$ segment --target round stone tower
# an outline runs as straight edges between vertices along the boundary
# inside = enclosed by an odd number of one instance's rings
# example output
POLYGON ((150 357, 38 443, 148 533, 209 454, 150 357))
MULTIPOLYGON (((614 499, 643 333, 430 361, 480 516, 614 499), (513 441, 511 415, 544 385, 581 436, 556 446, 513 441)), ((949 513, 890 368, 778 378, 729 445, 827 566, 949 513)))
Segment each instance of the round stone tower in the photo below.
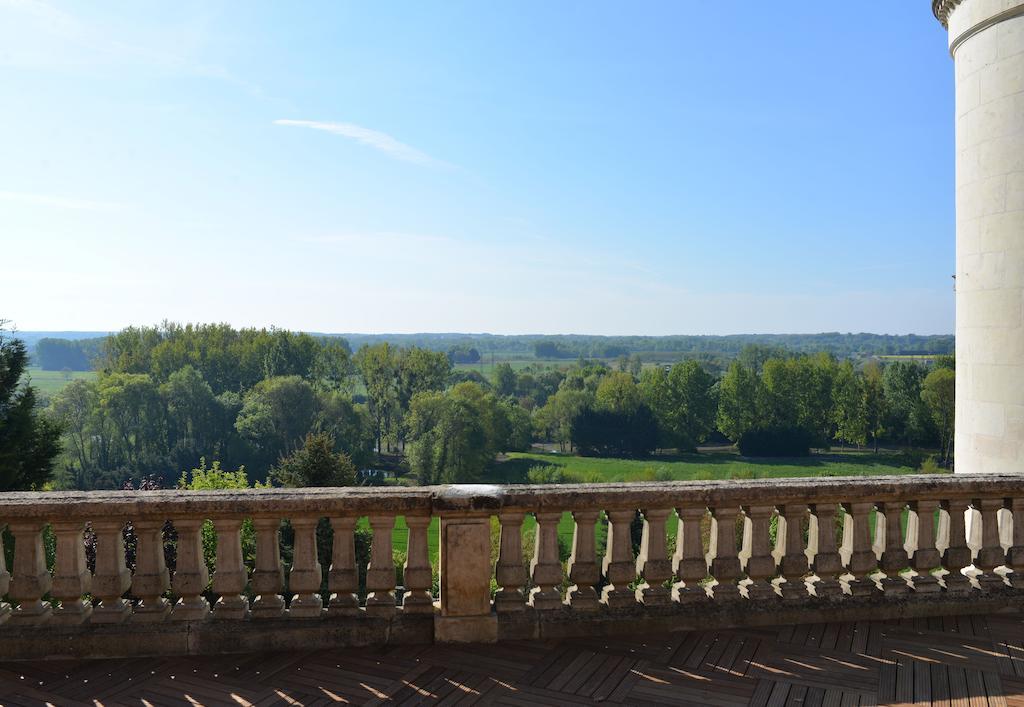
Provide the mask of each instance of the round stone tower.
POLYGON ((956 408, 955 465, 957 473, 1024 472, 1024 0, 933 0, 933 12, 948 30, 950 52, 954 60, 956 91, 956 408))

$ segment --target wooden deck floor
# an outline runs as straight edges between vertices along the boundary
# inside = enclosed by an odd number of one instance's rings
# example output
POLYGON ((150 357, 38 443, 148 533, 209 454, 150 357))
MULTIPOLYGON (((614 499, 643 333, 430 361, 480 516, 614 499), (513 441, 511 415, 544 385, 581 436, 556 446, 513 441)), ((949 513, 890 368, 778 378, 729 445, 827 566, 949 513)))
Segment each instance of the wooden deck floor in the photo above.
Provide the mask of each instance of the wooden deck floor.
POLYGON ((651 637, 524 642, 451 647, 421 646, 190 658, 0 663, 0 705, 31 705, 317 705, 341 702, 360 704, 466 704, 571 705, 575 704, 792 705, 940 704, 1024 706, 1024 618, 988 616, 888 622, 838 623, 710 632, 668 633, 651 637))

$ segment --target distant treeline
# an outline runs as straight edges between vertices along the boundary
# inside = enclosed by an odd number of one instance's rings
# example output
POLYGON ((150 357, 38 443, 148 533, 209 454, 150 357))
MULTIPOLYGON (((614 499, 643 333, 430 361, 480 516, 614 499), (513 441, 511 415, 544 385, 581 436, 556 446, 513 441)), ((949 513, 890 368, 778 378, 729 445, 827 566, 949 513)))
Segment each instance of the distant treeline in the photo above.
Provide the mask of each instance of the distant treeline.
POLYGON ((74 371, 89 371, 95 368, 95 362, 102 350, 106 337, 75 340, 59 338, 44 338, 39 340, 35 347, 34 363, 44 370, 53 371, 69 370, 74 371))

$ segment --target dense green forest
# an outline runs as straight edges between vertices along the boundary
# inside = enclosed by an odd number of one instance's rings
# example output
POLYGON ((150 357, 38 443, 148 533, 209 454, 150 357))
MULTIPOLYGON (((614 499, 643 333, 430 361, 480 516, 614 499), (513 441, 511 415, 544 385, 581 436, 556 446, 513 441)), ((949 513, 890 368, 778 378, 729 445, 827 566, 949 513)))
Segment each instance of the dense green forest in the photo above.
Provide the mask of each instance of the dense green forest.
POLYGON ((747 342, 725 366, 711 366, 696 358, 655 366, 636 354, 621 354, 612 361, 579 355, 554 364, 540 361, 522 366, 499 361, 488 374, 456 365, 480 351, 464 341, 433 348, 364 342, 353 348, 346 338, 274 330, 166 323, 157 327, 131 327, 103 339, 93 358, 95 379, 75 380, 40 405, 45 421, 61 429, 62 450, 51 482, 60 488, 107 488, 156 475, 168 486, 184 471, 217 461, 226 469, 245 469, 250 479, 282 482, 302 476, 286 470, 300 458, 337 454, 356 483, 441 483, 485 480, 498 454, 526 450, 538 442, 583 455, 642 458, 660 451, 688 452, 707 442, 736 443, 742 454, 798 456, 832 445, 876 445, 882 443, 936 448, 943 463, 951 460, 953 360, 944 356, 927 365, 910 359, 843 358, 828 352, 807 353, 747 342))

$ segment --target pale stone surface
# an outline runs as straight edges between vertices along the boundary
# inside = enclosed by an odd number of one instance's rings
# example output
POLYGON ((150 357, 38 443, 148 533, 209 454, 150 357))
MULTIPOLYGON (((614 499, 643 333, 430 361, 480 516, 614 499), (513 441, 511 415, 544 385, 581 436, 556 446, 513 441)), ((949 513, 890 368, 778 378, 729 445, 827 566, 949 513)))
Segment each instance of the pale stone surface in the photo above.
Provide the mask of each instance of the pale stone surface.
POLYGON ((533 558, 530 567, 531 578, 535 586, 529 593, 529 605, 538 610, 550 610, 560 608, 562 600, 560 590, 562 579, 562 569, 560 561, 557 534, 557 527, 561 517, 561 512, 536 512, 536 534, 533 558))
POLYGON ((329 602, 329 614, 340 616, 353 616, 359 614, 358 581, 358 571, 355 553, 354 530, 358 518, 353 517, 335 517, 330 519, 333 534, 332 561, 328 575, 328 585, 331 592, 329 602))
MULTIPOLYGON (((294 533, 293 563, 289 573, 289 589, 296 594, 290 602, 288 611, 291 616, 302 618, 319 617, 322 610, 322 599, 319 593, 322 579, 322 572, 318 559, 316 540, 316 530, 319 518, 308 517, 292 518, 291 523, 294 533)), ((394 587, 394 569, 391 565, 391 586, 394 587)), ((390 608, 394 609, 394 596, 392 592, 390 608)), ((368 590, 370 574, 368 570, 368 590)))
POLYGON ((431 594, 432 582, 432 570, 429 558, 427 532, 431 519, 429 515, 407 516, 406 521, 409 531, 407 550, 407 559, 403 569, 405 592, 402 605, 405 612, 420 613, 433 613, 433 598, 431 594))
POLYGON ((524 514, 520 512, 498 514, 500 526, 499 555, 496 562, 495 578, 499 588, 495 595, 494 602, 495 610, 499 612, 522 612, 525 608, 524 588, 527 582, 527 575, 523 560, 522 537, 522 526, 524 519, 524 514))
POLYGON ((473 516, 441 515, 440 562, 440 606, 442 617, 477 617, 490 614, 490 525, 488 516, 473 516))
POLYGON ((1024 425, 1008 424, 1024 403, 1024 176, 1024 0, 939 0, 933 9, 948 27, 950 48, 954 59, 956 83, 956 207, 957 211, 956 324, 957 373, 955 450, 957 472, 980 473, 1021 472, 1024 468, 1024 425))
POLYGON ((216 570, 214 574, 212 586, 214 592, 220 595, 213 610, 213 618, 235 620, 244 619, 249 613, 248 601, 243 595, 248 579, 246 569, 243 563, 240 532, 242 524, 242 519, 222 519, 213 524, 217 535, 216 560, 216 570))
POLYGON ((171 618, 180 621, 191 621, 202 620, 208 617, 210 612, 209 604, 202 594, 206 587, 209 577, 203 555, 201 531, 203 520, 195 518, 175 519, 174 526, 178 533, 177 550, 177 565, 173 580, 173 590, 180 598, 172 609, 171 618))
MULTIPOLYGON (((81 624, 88 620, 92 613, 92 604, 82 597, 90 592, 92 576, 87 567, 83 534, 85 524, 81 521, 59 522, 52 523, 52 528, 56 538, 56 554, 51 595, 61 603, 54 611, 52 622, 62 624, 81 624)), ((0 586, 0 596, 4 592, 0 586)))
POLYGON ((280 556, 279 538, 280 516, 259 516, 253 519, 256 535, 256 554, 254 571, 251 579, 252 588, 256 595, 251 607, 252 616, 258 618, 278 618, 285 613, 285 603, 281 593, 283 589, 283 569, 280 556))
POLYGON ((600 605, 595 587, 600 579, 600 569, 596 561, 595 530, 598 515, 598 511, 575 511, 573 517, 575 522, 572 551, 568 565, 568 575, 573 584, 568 588, 565 602, 578 611, 593 611, 598 609, 600 605))

